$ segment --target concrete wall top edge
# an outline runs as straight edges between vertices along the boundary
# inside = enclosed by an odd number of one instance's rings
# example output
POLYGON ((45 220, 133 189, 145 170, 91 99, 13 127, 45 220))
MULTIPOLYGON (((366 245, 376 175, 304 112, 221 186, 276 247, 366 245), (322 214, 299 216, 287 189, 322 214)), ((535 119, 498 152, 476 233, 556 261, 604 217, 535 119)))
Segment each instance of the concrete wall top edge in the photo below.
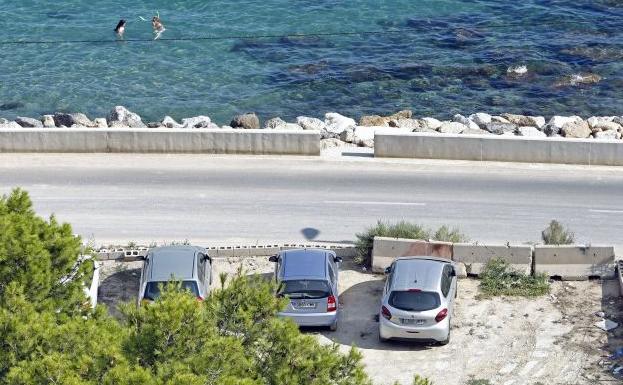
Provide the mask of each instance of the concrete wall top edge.
POLYGON ((453 245, 453 243, 451 242, 446 242, 433 240, 413 239, 402 238, 382 237, 376 236, 375 235, 374 240, 385 241, 394 241, 415 242, 420 242, 433 243, 440 244, 453 245))
POLYGON ((530 137, 514 136, 488 135, 449 134, 435 133, 428 133, 414 132, 410 133, 400 132, 381 132, 379 133, 375 133, 375 137, 387 136, 396 137, 394 136, 417 137, 448 138, 477 138, 489 141, 499 140, 512 141, 517 141, 536 142, 540 141, 555 142, 583 142, 597 145, 605 143, 611 143, 623 145, 623 141, 619 140, 600 140, 576 138, 552 138, 548 137, 546 138, 530 137))
POLYGON ((49 128, 22 128, 18 129, 10 128, 0 128, 0 132, 7 133, 22 133, 45 132, 66 132, 73 133, 96 132, 142 132, 165 133, 219 133, 260 134, 267 134, 271 135, 284 134, 313 135, 319 135, 320 131, 310 130, 283 130, 261 129, 218 129, 196 128, 190 128, 186 129, 182 128, 177 129, 161 128, 133 128, 127 127, 99 128, 66 128, 53 127, 49 128))

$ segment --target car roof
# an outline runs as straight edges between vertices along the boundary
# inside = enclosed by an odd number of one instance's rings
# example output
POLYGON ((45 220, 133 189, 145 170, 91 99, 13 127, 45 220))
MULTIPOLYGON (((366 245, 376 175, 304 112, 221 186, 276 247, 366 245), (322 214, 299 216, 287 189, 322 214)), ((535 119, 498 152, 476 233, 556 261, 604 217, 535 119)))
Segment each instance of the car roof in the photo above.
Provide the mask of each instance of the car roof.
POLYGON ((194 278, 195 262, 195 256, 197 252, 206 252, 199 247, 180 245, 182 246, 169 246, 156 248, 149 250, 150 260, 150 269, 149 280, 154 281, 166 281, 172 278, 183 280, 194 278))
POLYGON ((401 290, 418 289, 424 291, 438 291, 441 281, 441 274, 444 266, 451 263, 451 261, 439 258, 422 256, 420 257, 405 257, 399 258, 394 261, 394 266, 392 269, 392 283, 391 290, 401 290))
POLYGON ((322 249, 294 249, 281 252, 281 258, 283 262, 282 278, 286 279, 301 278, 326 278, 326 261, 328 256, 333 254, 333 252, 322 249))

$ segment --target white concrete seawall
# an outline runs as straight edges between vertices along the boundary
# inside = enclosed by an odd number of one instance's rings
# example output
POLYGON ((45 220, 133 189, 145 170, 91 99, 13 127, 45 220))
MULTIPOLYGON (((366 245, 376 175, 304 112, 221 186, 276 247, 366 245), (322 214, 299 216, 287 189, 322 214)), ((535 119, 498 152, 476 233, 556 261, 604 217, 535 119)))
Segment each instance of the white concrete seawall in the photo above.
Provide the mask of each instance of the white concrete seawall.
POLYGON ((71 153, 183 153, 281 155, 320 155, 320 133, 315 131, 219 129, 158 129, 110 128, 103 129, 93 128, 22 128, 18 129, 0 129, 0 152, 36 152, 71 153))
POLYGON ((411 158, 511 162, 547 163, 594 165, 623 166, 623 142, 618 140, 573 139, 567 138, 539 138, 496 136, 413 133, 381 133, 375 135, 374 157, 411 158))

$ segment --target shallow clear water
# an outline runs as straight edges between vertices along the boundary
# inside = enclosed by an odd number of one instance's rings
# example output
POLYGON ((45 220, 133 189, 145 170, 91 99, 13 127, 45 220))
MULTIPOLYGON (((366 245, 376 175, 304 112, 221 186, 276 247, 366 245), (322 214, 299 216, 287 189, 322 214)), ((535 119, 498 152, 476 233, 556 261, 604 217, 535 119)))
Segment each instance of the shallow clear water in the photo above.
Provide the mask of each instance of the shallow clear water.
POLYGON ((478 111, 544 114, 623 114, 620 103, 623 80, 623 2, 615 0, 528 0, 524 1, 482 0, 392 0, 266 0, 262 1, 184 0, 123 0, 80 1, 0 0, 0 42, 83 40, 103 42, 24 44, 0 44, 0 117, 35 116, 56 111, 82 111, 93 117, 104 116, 113 106, 121 104, 142 115, 145 121, 160 120, 166 113, 177 119, 202 114, 211 116, 217 123, 227 123, 235 113, 256 111, 264 118, 276 116, 291 119, 299 115, 320 116, 332 110, 355 117, 370 113, 385 113, 409 107, 417 115, 444 117, 460 112, 467 114, 478 111), (167 28, 162 39, 370 31, 386 31, 380 34, 288 38, 226 39, 189 41, 167 40, 152 41, 151 23, 140 21, 139 16, 148 19, 158 10, 167 28), (604 77, 597 85, 556 86, 561 76, 588 71, 604 77), (527 64, 530 73, 518 79, 507 76, 508 65, 527 64), (124 42, 117 42, 112 31, 120 17, 128 20, 124 42))

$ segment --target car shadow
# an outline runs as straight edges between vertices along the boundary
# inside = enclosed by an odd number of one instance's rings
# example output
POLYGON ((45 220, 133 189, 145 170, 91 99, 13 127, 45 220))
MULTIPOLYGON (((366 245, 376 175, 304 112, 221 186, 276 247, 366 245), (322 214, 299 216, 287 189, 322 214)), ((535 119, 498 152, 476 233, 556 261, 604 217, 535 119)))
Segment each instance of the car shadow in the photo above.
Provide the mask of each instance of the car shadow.
POLYGON ((431 347, 430 343, 406 341, 396 341, 380 342, 378 332, 379 325, 378 320, 378 313, 384 282, 383 280, 376 279, 355 284, 343 292, 340 296, 340 310, 338 330, 334 332, 327 330, 305 328, 304 331, 317 331, 333 342, 343 345, 355 346, 362 349, 405 351, 425 350, 431 347))
POLYGON ((121 270, 116 272, 107 277, 100 283, 98 291, 98 303, 104 304, 108 309, 109 314, 115 317, 119 318, 121 314, 118 307, 121 303, 128 302, 135 302, 137 298, 137 294, 139 289, 141 268, 121 270))

